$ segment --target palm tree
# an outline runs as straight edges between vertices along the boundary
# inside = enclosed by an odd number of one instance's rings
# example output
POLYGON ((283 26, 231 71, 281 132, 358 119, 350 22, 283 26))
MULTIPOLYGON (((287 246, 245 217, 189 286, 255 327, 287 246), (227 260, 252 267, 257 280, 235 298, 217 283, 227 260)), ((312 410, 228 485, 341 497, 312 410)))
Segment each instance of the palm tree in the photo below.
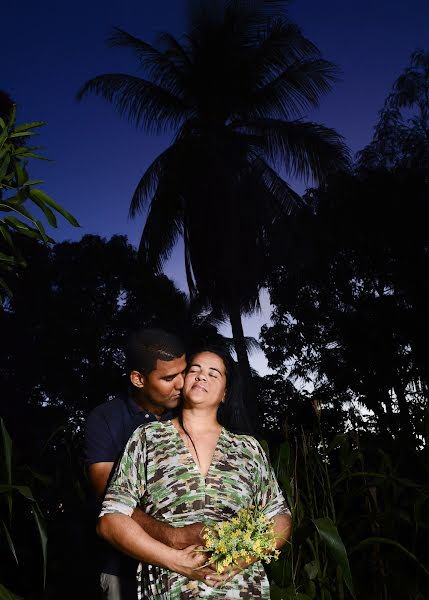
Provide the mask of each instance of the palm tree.
POLYGON ((248 381, 250 372, 241 319, 242 313, 251 313, 259 306, 259 293, 267 274, 266 251, 273 222, 301 202, 300 198, 277 172, 281 169, 291 176, 312 177, 318 183, 330 172, 348 167, 348 152, 340 136, 331 129, 302 119, 303 113, 317 106, 320 96, 329 91, 337 69, 322 58, 319 51, 284 14, 284 2, 276 0, 189 0, 189 28, 181 39, 164 32, 155 47, 117 28, 111 37, 110 44, 132 49, 146 78, 123 74, 104 74, 87 81, 78 93, 79 99, 91 92, 103 97, 147 133, 169 132, 174 136, 171 145, 154 160, 142 177, 131 200, 130 215, 148 211, 139 247, 145 262, 156 272, 161 271, 180 235, 184 240, 186 272, 191 295, 198 294, 218 312, 227 314, 230 320, 238 359, 248 381))

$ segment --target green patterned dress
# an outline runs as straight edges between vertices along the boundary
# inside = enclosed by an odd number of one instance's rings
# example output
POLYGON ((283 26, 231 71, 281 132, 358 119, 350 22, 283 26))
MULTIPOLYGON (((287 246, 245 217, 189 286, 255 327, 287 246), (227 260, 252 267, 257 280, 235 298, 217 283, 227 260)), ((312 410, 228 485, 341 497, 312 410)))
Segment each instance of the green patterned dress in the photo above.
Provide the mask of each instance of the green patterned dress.
MULTIPOLYGON (((263 506, 266 516, 271 519, 278 514, 290 514, 266 456, 258 442, 251 436, 233 434, 222 428, 206 478, 201 475, 191 454, 171 421, 149 423, 138 428, 128 442, 121 460, 117 466, 107 490, 101 514, 118 512, 130 516, 137 505, 153 517, 177 527, 199 522, 218 522, 230 519, 242 508, 248 508, 251 504, 263 506)), ((147 564, 141 565, 139 599, 168 600, 199 598, 216 599, 266 599, 270 597, 268 580, 260 560, 237 575, 222 587, 216 589, 163 568, 147 564)))

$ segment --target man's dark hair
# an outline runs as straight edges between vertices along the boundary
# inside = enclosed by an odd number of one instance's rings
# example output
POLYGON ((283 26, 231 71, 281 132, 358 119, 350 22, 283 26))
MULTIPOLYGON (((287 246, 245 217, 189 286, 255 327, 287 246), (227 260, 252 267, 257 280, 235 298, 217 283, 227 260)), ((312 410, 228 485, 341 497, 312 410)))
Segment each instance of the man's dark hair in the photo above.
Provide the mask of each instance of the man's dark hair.
POLYGON ((132 333, 128 336, 125 350, 127 375, 135 370, 146 376, 155 369, 157 360, 166 361, 171 361, 180 357, 185 354, 185 349, 181 340, 176 336, 161 329, 153 328, 147 328, 132 333))

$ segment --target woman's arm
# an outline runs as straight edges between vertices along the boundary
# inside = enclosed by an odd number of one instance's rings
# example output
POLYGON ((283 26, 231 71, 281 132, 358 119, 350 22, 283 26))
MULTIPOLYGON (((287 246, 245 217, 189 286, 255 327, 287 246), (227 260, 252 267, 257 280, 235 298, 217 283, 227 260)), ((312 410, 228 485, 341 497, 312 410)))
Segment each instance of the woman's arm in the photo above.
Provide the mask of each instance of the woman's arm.
POLYGON ((276 548, 278 549, 282 548, 285 543, 289 540, 292 530, 292 519, 290 514, 279 514, 274 516, 272 520, 274 532, 276 539, 276 548))

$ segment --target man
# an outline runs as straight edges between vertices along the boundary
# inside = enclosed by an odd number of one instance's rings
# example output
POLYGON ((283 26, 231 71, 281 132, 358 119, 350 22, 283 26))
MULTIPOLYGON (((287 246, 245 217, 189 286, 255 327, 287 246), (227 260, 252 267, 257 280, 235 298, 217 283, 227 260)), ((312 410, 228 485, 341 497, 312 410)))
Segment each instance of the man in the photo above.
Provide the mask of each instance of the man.
MULTIPOLYGON (((130 336, 126 350, 126 366, 131 385, 131 389, 128 397, 111 400, 95 408, 87 418, 85 429, 85 455, 89 479, 93 491, 98 501, 102 500, 114 464, 121 455, 126 443, 133 432, 140 425, 157 420, 169 420, 174 414, 174 410, 178 404, 183 386, 186 366, 185 351, 180 339, 160 329, 143 329, 130 336)), ((100 582, 104 600, 133 600, 137 599, 136 580, 137 562, 106 545, 102 558, 100 582)), ((153 537, 174 548, 181 549, 191 545, 203 543, 200 537, 201 525, 196 524, 178 529, 157 521, 139 509, 135 509, 133 519, 153 537)))

